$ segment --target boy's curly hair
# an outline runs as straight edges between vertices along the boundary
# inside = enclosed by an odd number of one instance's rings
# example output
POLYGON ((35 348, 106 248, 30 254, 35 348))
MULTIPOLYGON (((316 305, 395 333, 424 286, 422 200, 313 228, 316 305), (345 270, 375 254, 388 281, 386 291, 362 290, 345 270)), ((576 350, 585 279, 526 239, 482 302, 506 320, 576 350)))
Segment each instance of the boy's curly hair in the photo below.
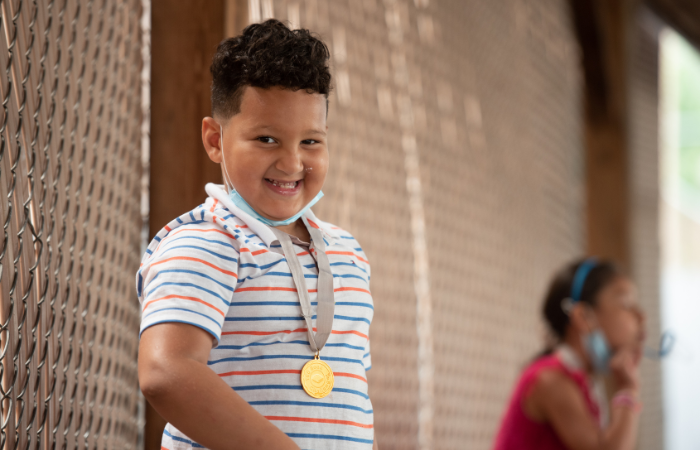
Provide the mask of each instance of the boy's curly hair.
POLYGON ((213 115, 227 119, 240 112, 241 99, 246 86, 269 88, 278 86, 286 89, 295 90, 303 89, 310 93, 319 93, 328 98, 331 87, 331 77, 328 65, 329 51, 326 45, 306 29, 291 30, 279 20, 271 19, 262 23, 250 25, 244 29, 241 35, 222 41, 218 47, 210 68, 213 79, 211 91, 212 111, 213 115))

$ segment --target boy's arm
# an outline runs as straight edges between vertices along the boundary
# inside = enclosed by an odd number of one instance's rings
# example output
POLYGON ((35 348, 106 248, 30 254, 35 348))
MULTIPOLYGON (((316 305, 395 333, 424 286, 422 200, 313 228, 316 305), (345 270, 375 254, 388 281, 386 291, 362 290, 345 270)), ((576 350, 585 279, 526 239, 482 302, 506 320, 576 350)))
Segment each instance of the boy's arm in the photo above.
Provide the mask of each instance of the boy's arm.
POLYGON ((290 438, 253 408, 206 365, 212 345, 212 335, 198 327, 181 323, 162 323, 148 328, 142 332, 139 348, 138 369, 140 386, 145 397, 162 417, 197 443, 213 450, 260 449, 298 450, 299 448, 290 438))

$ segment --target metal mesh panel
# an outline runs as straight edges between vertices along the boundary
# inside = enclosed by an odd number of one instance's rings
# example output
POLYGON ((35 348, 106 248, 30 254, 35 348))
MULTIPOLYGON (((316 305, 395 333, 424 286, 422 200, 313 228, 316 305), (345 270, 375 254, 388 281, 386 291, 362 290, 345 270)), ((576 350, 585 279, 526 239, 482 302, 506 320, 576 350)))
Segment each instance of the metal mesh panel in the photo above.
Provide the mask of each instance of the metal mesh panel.
POLYGON ((0 1, 0 94, 3 100, 0 115, 0 200, 3 234, 0 243, 0 362, 2 427, 0 438, 1 448, 132 448, 136 444, 137 388, 136 357, 139 314, 133 291, 133 275, 138 268, 140 219, 139 209, 140 155, 140 84, 139 1, 108 0, 0 1))
MULTIPOLYGON (((630 91, 630 118, 629 122, 630 142, 631 244, 631 262, 632 276, 638 285, 640 302, 646 314, 648 339, 651 346, 657 345, 660 337, 660 305, 659 178, 659 117, 658 113, 659 95, 659 51, 658 34, 660 26, 657 19, 649 12, 642 9, 633 22, 633 43, 630 61, 629 81, 630 91)), ((642 389, 641 393, 644 411, 641 417, 639 443, 639 450, 663 449, 663 405, 660 361, 644 360, 641 367, 642 389)))
POLYGON ((373 369, 368 373, 378 439, 382 449, 441 448, 488 449, 517 373, 542 345, 543 329, 538 318, 541 298, 552 271, 583 250, 583 173, 580 86, 577 51, 565 0, 434 1, 422 0, 250 1, 254 21, 273 16, 318 32, 331 48, 335 87, 329 115, 331 163, 324 199, 316 209, 319 216, 351 231, 362 244, 372 263, 372 289, 375 302, 375 318, 371 333, 373 369))

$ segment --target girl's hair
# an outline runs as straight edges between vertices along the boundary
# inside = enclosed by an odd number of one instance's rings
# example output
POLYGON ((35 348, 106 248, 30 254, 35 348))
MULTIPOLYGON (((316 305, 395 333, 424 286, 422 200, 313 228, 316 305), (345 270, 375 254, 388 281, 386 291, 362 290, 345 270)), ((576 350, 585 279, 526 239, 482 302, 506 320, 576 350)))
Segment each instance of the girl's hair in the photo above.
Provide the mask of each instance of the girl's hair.
MULTIPOLYGON (((544 301, 542 312, 550 330, 559 343, 564 339, 569 322, 569 316, 562 305, 566 299, 571 298, 574 279, 578 269, 588 260, 582 259, 569 264, 557 273, 551 282, 544 301)), ((579 298, 575 300, 596 307, 599 292, 621 273, 615 264, 606 260, 599 260, 587 275, 580 291, 579 298)), ((539 356, 544 356, 552 352, 553 348, 549 347, 539 356)))

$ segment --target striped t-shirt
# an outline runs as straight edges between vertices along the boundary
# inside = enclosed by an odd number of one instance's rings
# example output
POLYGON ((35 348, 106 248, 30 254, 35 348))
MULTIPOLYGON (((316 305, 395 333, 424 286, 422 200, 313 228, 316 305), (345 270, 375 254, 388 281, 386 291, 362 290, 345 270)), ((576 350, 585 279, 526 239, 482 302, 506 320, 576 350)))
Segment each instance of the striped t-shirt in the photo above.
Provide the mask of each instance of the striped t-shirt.
MULTIPOLYGON (((305 215, 310 225, 320 229, 326 242, 326 251, 334 277, 335 309, 332 333, 321 353, 321 358, 334 370, 335 384, 331 393, 323 399, 312 398, 301 388, 300 373, 303 365, 313 358, 297 292, 279 242, 269 227, 234 206, 221 186, 209 184, 206 188, 209 197, 204 204, 172 221, 157 234, 147 249, 137 276, 137 291, 142 307, 141 331, 151 326, 166 322, 187 323, 205 330, 217 340, 208 358, 208 366, 259 412, 289 436, 303 449, 371 449, 373 441, 373 410, 368 394, 366 372, 371 366, 368 333, 373 314, 373 301, 369 290, 370 266, 359 244, 348 232, 318 220, 310 210, 305 215)), ((295 239, 294 246, 303 269, 314 312, 316 308, 316 289, 318 274, 313 244, 308 248, 295 239)), ((162 447, 169 450, 203 448, 168 423, 163 435, 162 447)))

